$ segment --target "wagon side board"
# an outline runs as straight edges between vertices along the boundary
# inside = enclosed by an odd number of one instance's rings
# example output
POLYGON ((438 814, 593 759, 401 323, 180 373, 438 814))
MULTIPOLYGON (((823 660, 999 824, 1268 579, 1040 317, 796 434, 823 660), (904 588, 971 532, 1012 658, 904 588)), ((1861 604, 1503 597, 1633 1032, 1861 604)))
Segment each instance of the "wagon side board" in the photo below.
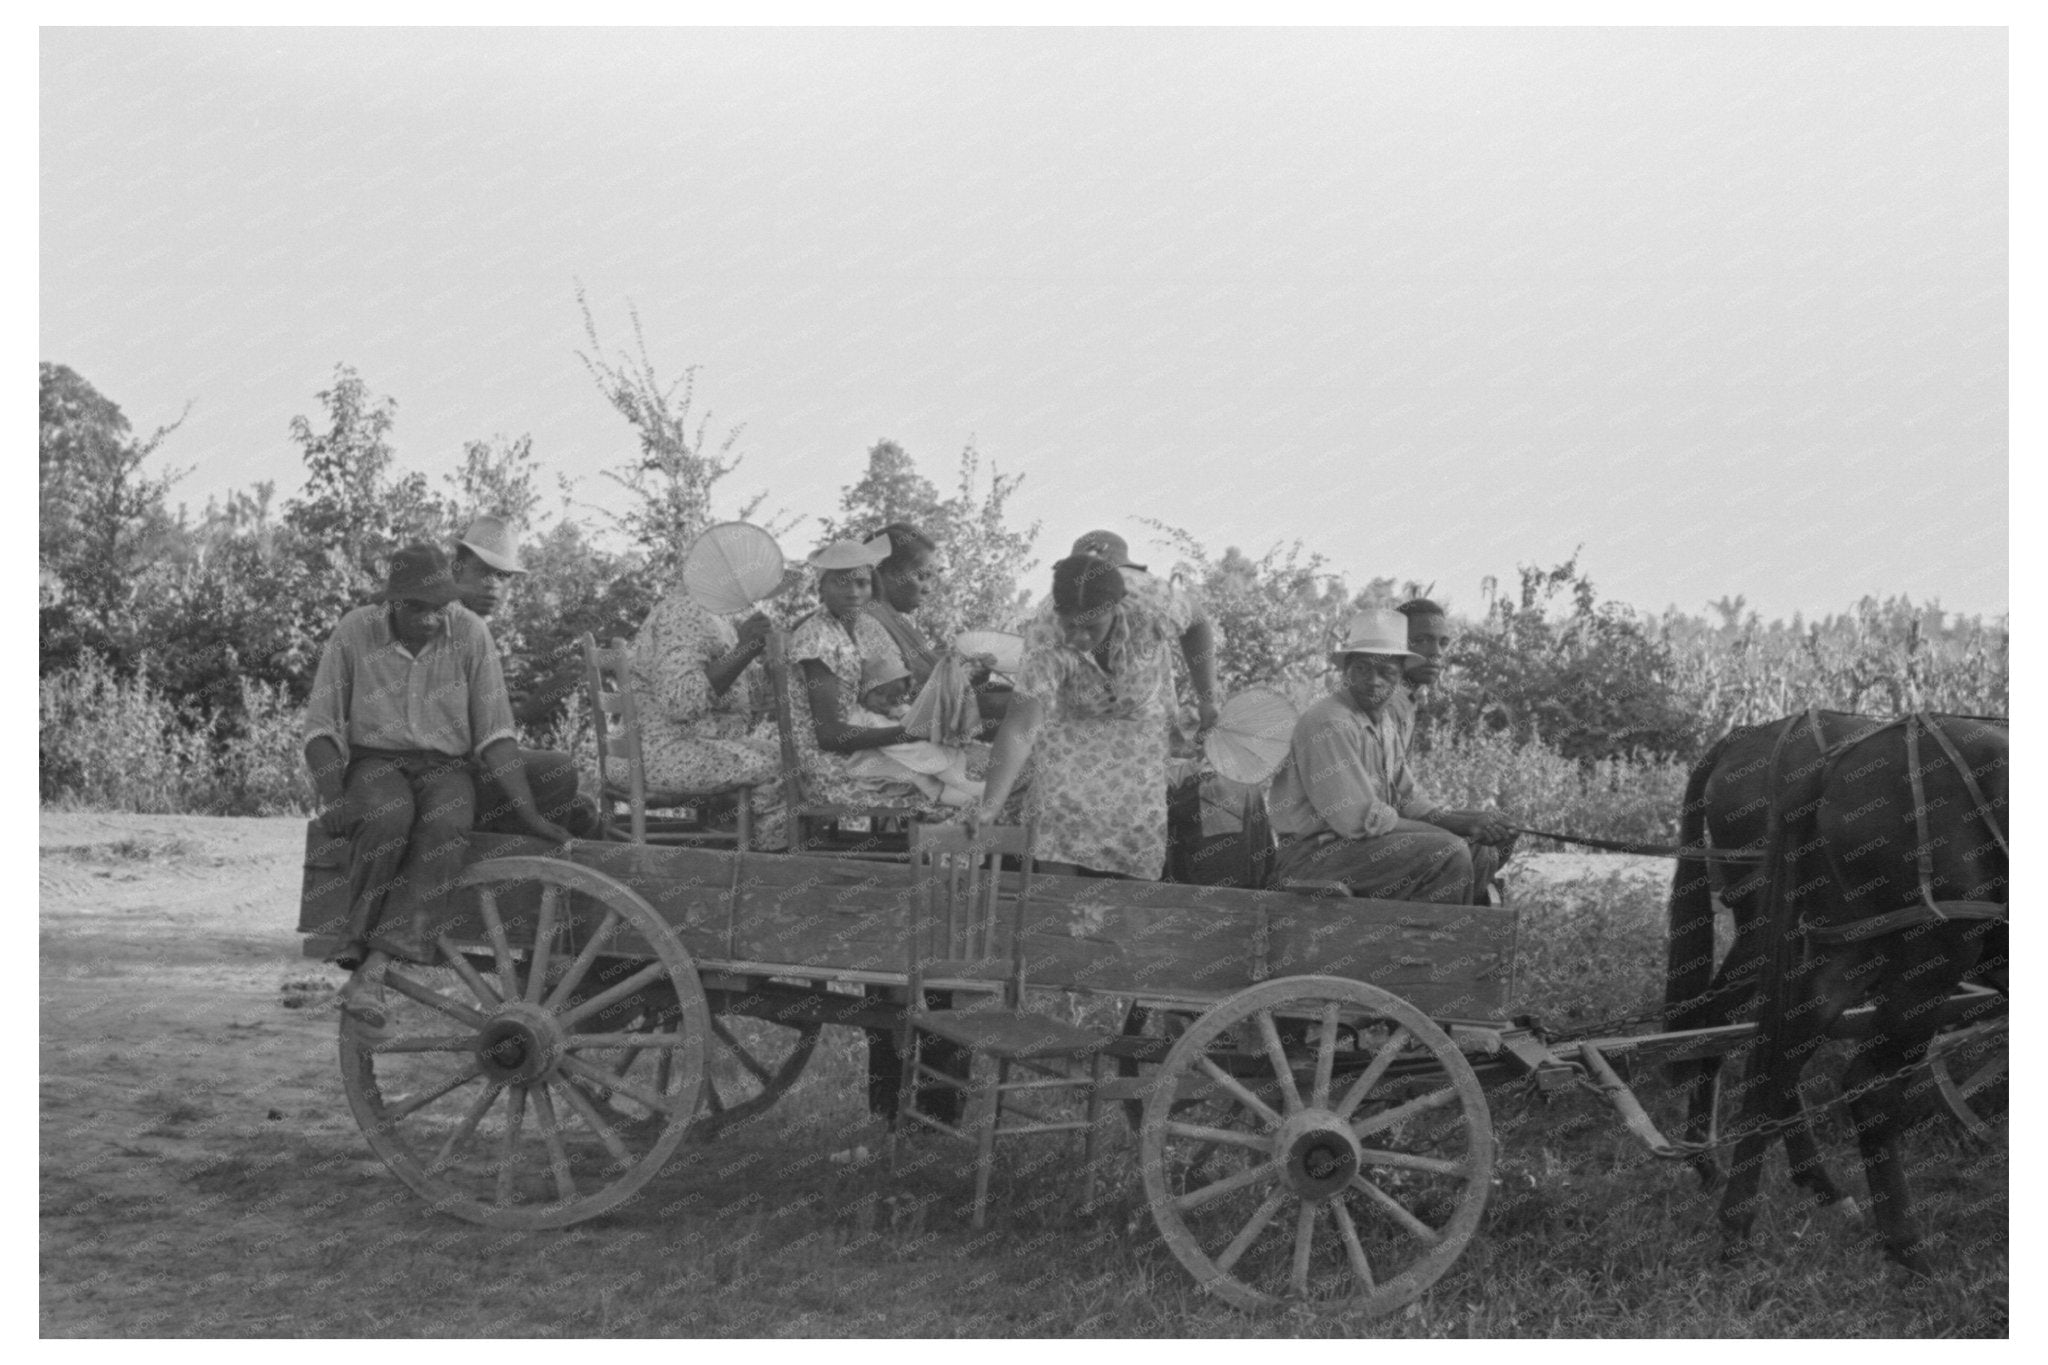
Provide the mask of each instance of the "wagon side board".
MULTIPOLYGON (((1215 999, 1270 977, 1323 973, 1366 981, 1398 994, 1432 1016, 1471 1019, 1498 1018, 1510 990, 1514 942, 1513 912, 1499 907, 1439 905, 1104 879, 1035 876, 1024 924, 1029 978, 1034 985, 1149 997, 1215 999)), ((570 846, 569 861, 606 873, 647 899, 702 967, 779 965, 899 977, 905 970, 905 932, 915 885, 908 865, 817 857, 583 842, 570 846)), ((347 912, 347 845, 310 826, 299 929, 321 944, 338 933, 347 912)), ((979 979, 1001 980, 1009 970, 1009 923, 1020 878, 1005 874, 998 943, 979 979)), ((460 941, 482 941, 481 920, 471 893, 463 893, 437 928, 460 941)), ((536 840, 476 833, 470 840, 472 858, 550 852, 536 840)), ((533 887, 501 894, 498 907, 515 942, 538 910, 533 887)), ((578 895, 569 907, 570 933, 589 932, 601 911, 578 895)), ((622 955, 645 953, 646 944, 624 930, 613 946, 622 955)))

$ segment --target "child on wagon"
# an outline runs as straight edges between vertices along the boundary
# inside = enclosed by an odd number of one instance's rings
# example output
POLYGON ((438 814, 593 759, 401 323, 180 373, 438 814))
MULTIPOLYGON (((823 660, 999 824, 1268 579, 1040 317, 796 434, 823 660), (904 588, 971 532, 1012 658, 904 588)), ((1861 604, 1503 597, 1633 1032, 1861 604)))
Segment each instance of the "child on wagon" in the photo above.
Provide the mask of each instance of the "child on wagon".
MULTIPOLYGON (((963 748, 919 739, 856 753, 849 759, 849 770, 860 775, 910 783, 928 797, 946 806, 963 807, 980 802, 985 784, 967 778, 968 752, 963 748)), ((870 654, 862 660, 860 704, 848 721, 854 725, 880 727, 900 723, 910 708, 912 675, 900 658, 870 654)))

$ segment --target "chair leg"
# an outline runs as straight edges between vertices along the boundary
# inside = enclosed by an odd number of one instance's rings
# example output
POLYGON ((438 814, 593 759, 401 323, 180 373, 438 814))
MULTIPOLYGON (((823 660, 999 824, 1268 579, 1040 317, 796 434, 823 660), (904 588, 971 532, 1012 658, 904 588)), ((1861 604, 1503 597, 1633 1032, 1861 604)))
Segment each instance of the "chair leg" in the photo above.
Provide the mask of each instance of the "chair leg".
POLYGON ((1095 1173, 1102 1117, 1102 1104, 1100 1096, 1105 1060, 1103 1053, 1097 1052, 1090 1056, 1090 1078, 1086 1101, 1084 1140, 1081 1207, 1084 1212, 1093 1205, 1095 1173))
POLYGON ((996 1078, 990 1093, 978 1139, 975 1197, 972 1216, 972 1226, 979 1231, 985 1225, 985 1212, 992 1173, 995 1141, 1000 1120, 1004 1087, 1007 1083, 1011 1064, 1008 1058, 996 1058, 996 1078))

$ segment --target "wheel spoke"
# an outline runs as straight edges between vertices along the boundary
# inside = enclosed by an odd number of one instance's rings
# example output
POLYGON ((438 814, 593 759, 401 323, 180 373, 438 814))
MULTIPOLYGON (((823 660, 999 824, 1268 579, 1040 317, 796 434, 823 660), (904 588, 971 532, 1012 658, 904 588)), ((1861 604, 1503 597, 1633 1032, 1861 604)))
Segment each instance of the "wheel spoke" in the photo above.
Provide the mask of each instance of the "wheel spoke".
POLYGON ((1361 1152, 1361 1160, 1365 1165, 1414 1170, 1445 1175, 1462 1175, 1466 1168, 1464 1162, 1424 1156, 1402 1152, 1363 1148, 1361 1152))
POLYGON ((491 1081, 484 1092, 473 1104, 455 1130, 451 1133, 427 1168, 429 1174, 436 1173, 446 1167, 469 1141, 486 1112, 504 1088, 503 1082, 491 1081))
POLYGON ((1368 1293, 1375 1291, 1377 1284, 1368 1259, 1360 1241, 1356 1228, 1342 1199, 1333 1201, 1329 1205, 1345 1246, 1347 1257, 1354 1275, 1361 1281, 1368 1293))
POLYGON ((600 953, 607 940, 614 932, 623 919, 616 910, 608 906, 598 928, 584 948, 573 961, 570 968, 543 1001, 545 1009, 558 1010, 570 997, 600 953))
POLYGON ((1210 1078, 1271 1126, 1278 1127, 1283 1120, 1281 1116, 1207 1056, 1201 1055, 1194 1060, 1210 1078))
POLYGON ((1396 1028, 1365 1070, 1353 1082, 1337 1105, 1335 1111, 1340 1117, 1348 1118, 1383 1077, 1411 1036, 1407 1027, 1396 1028))
POLYGON ((621 1170, 631 1166, 635 1157, 619 1138, 613 1125, 605 1122, 581 1090, 558 1076, 552 1079, 560 1087, 564 1100, 607 1149, 621 1170))
POLYGON ((448 934, 441 934, 437 940, 438 945, 447 960, 447 964, 468 987, 479 1002, 489 1008, 494 1008, 502 1003, 502 998, 496 989, 490 985, 460 951, 448 934))
POLYGON ((1183 1212, 1191 1211, 1220 1197, 1276 1177, 1276 1168, 1269 1162, 1264 1162, 1180 1196, 1175 1201, 1176 1207, 1183 1212))
POLYGON ((472 1061, 468 1066, 433 1087, 387 1107, 381 1116, 387 1124, 396 1122, 414 1113, 481 1075, 480 1067, 472 1061))
POLYGON ((475 1034, 458 1035, 416 1035, 386 1039, 372 1043, 369 1050, 377 1054, 470 1051, 475 1045, 475 1034))
POLYGON ((620 1048, 634 1050, 682 1048, 687 1040, 677 1034, 649 1032, 604 1034, 573 1034, 563 1040, 563 1048, 573 1051, 620 1048))
POLYGON ((590 1065, 578 1057, 564 1055, 558 1064, 562 1071, 591 1082, 606 1090, 626 1097, 658 1113, 667 1114, 673 1111, 675 1099, 654 1093, 590 1065))
POLYGON ((548 1155, 558 1195, 564 1201, 576 1199, 579 1193, 561 1137, 551 1099, 546 1084, 531 1086, 531 1098, 548 1155))
POLYGON ((1308 1279, 1316 1206, 1303 1200, 1298 1211, 1293 1260, 1289 1287, 1297 1297, 1307 1297, 1308 1279))
POLYGON ((1335 1055, 1335 1046, 1338 1028, 1339 1004, 1333 1000, 1325 1003, 1322 1019, 1322 1036, 1318 1046, 1316 1068, 1310 1104, 1320 1109, 1328 1106, 1335 1055))
POLYGON ((1280 1083, 1282 1096, 1288 1113, 1298 1112, 1303 1106, 1297 1083, 1270 1010, 1260 1010, 1256 1016, 1258 1028, 1270 1062, 1280 1083))
POLYGON ((1354 1135, 1361 1138, 1394 1126, 1416 1115, 1458 1101, 1459 1095, 1455 1086, 1447 1086, 1387 1110, 1375 1114, 1351 1124, 1354 1135))
MULTIPOLYGON (((529 974, 524 998, 529 1003, 539 1004, 544 987, 546 970, 555 926, 559 889, 551 884, 543 884, 534 938, 534 944, 529 963, 529 974)), ((539 1098, 544 1098, 544 1090, 539 1098)))
POLYGON ((1376 1204, 1390 1217, 1413 1236, 1427 1245, 1435 1246, 1441 1239, 1441 1235, 1418 1218, 1383 1189, 1361 1176, 1353 1176, 1350 1187, 1364 1194, 1376 1204))
POLYGON ((2005 1077, 2008 1070, 2008 1056, 2002 1050, 1997 1056, 1987 1061, 1966 1080, 1958 1086, 1959 1093, 1966 1097, 2005 1077))
POLYGON ((559 1023, 566 1028, 653 983, 667 974, 667 966, 658 959, 648 963, 630 976, 560 1015, 559 1023))
POLYGON ((417 1002, 474 1028, 482 1028, 486 1021, 484 1016, 466 1005, 441 994, 422 982, 418 982, 401 972, 387 971, 385 981, 387 987, 417 1002))
POLYGON ((1166 1130, 1169 1135, 1193 1139, 1209 1144, 1223 1144, 1244 1148, 1266 1154, 1270 1153, 1271 1142, 1263 1137, 1238 1130, 1219 1128, 1170 1120, 1166 1124, 1166 1130))
POLYGON ((502 917, 498 911, 495 889, 489 886, 479 887, 479 900, 487 931, 495 953, 502 997, 508 1001, 520 998, 520 984, 502 917))
POLYGON ((1291 1192, 1283 1187, 1271 1192, 1225 1249, 1216 1258, 1216 1266, 1227 1273, 1269 1224, 1291 1192))
POLYGON ((747 1070, 765 1085, 772 1081, 772 1075, 734 1036, 723 1024, 718 1017, 714 1016, 711 1023, 712 1033, 724 1042, 743 1068, 747 1070))
POLYGON ((496 1182, 496 1203, 509 1205, 514 1199, 514 1179, 516 1160, 516 1149, 523 1116, 527 1087, 521 1083, 509 1086, 508 1115, 502 1139, 496 1182))

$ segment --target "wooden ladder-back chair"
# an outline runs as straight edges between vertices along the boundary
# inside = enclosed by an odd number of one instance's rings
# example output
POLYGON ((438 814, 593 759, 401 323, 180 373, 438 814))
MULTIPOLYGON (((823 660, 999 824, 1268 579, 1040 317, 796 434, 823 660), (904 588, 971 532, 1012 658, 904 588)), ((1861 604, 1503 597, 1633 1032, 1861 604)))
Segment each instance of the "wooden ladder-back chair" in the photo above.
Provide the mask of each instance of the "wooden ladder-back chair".
POLYGON ((638 843, 671 844, 734 844, 743 851, 751 846, 751 786, 724 786, 700 790, 650 790, 646 784, 641 721, 631 675, 631 650, 627 641, 616 637, 608 647, 599 647, 590 633, 581 636, 600 777, 600 838, 638 843), (705 802, 737 794, 737 835, 705 829, 701 820, 649 820, 648 810, 690 807, 701 816, 705 802), (622 784, 611 779, 608 758, 624 758, 629 770, 629 781, 622 784), (620 804, 626 807, 627 830, 617 829, 620 804))
POLYGON ((1024 928, 1034 872, 1032 826, 995 826, 972 830, 960 825, 914 826, 911 837, 914 873, 907 951, 908 999, 904 1025, 905 1061, 898 1110, 901 1117, 978 1144, 973 1226, 983 1227, 996 1140, 1019 1134, 1083 1132, 1085 1173, 1093 1172, 1101 1116, 1100 1090, 1110 1033, 1079 1027, 1024 1009, 1027 974, 1024 928), (994 1061, 994 1081, 977 1083, 923 1064, 920 1045, 928 1035, 994 1061), (991 971, 1008 956, 997 1008, 969 1010, 927 1007, 926 991, 932 987, 989 991, 991 971), (974 1130, 944 1122, 917 1108, 917 1093, 928 1084, 966 1092, 966 1112, 980 1114, 974 1130), (1083 1090, 1086 1114, 1082 1120, 1057 1120, 1009 1097, 1021 1092, 1050 1093, 1064 1090, 1083 1090), (1002 861, 1007 855, 1019 863, 1017 887, 1006 927, 1001 922, 1002 861), (1026 1121, 1005 1124, 1006 1110, 1026 1121), (1013 1080, 1012 1071, 1021 1067, 1029 1075, 1013 1080))
POLYGON ((880 826, 884 820, 910 821, 924 809, 912 804, 846 805, 811 801, 806 795, 795 743, 791 688, 805 685, 801 672, 792 668, 787 656, 788 633, 778 627, 771 631, 765 655, 781 747, 782 778, 791 852, 874 858, 900 863, 904 860, 903 845, 890 841, 891 847, 881 847, 880 826), (871 832, 862 849, 841 849, 814 831, 822 826, 850 818, 867 819, 871 832))

